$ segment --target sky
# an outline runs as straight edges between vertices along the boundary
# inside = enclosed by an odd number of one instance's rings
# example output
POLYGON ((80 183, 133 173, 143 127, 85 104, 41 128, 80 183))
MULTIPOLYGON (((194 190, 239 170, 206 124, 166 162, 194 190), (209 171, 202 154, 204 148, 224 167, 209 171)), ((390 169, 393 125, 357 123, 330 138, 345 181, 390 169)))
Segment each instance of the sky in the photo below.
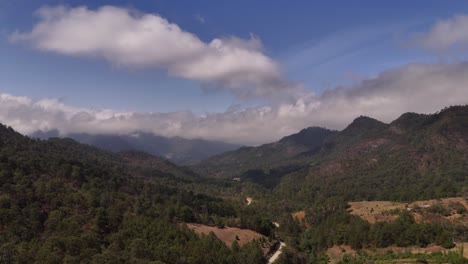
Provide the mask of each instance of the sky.
POLYGON ((121 1, 52 1, 0 0, 0 121, 27 135, 38 130, 57 130, 63 135, 79 132, 99 134, 126 134, 140 131, 171 137, 199 138, 251 145, 270 142, 310 126, 320 126, 341 130, 359 115, 371 116, 385 122, 391 122, 404 112, 433 113, 446 106, 468 104, 468 1, 287 1, 165 1, 161 0, 121 1))

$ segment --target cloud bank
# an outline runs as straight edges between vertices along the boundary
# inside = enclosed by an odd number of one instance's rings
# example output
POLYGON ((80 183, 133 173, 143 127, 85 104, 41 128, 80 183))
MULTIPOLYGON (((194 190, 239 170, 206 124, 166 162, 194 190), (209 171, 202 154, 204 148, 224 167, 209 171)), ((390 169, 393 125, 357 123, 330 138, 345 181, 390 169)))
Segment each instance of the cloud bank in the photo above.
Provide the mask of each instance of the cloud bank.
POLYGON ((468 15, 458 15, 447 19, 438 21, 432 28, 429 32, 420 34, 416 36, 416 42, 427 48, 431 50, 438 51, 446 51, 450 49, 456 49, 466 51, 468 48, 468 15))
POLYGON ((409 111, 424 113, 436 112, 446 106, 468 104, 468 62, 446 64, 413 64, 383 72, 374 78, 368 79, 354 86, 331 89, 319 96, 310 94, 292 103, 280 103, 266 106, 197 115, 191 112, 150 113, 78 108, 67 105, 53 99, 34 101, 25 97, 19 97, 0 93, 0 122, 11 126, 23 133, 28 134, 40 129, 45 131, 57 128, 63 136, 73 132, 124 134, 132 133, 136 131, 147 132, 165 136, 179 136, 187 138, 200 138, 252 145, 270 142, 309 126, 323 126, 335 129, 342 129, 359 115, 366 115, 388 122, 409 111))
MULTIPOLYGON (((55 99, 34 100, 7 94, 0 94, 0 121, 27 135, 38 130, 58 130, 63 136, 72 133, 115 134, 128 134, 136 132, 145 132, 170 137, 199 138, 251 145, 270 142, 309 126, 322 126, 334 129, 342 129, 359 115, 367 115, 389 123, 404 112, 432 113, 448 105, 468 104, 468 62, 423 64, 411 64, 382 72, 376 77, 367 79, 353 86, 332 88, 319 95, 298 91, 282 74, 278 64, 262 52, 262 42, 254 36, 247 40, 234 37, 214 39, 207 43, 156 14, 143 14, 127 9, 108 6, 91 11, 85 7, 71 8, 62 7, 42 8, 38 11, 39 21, 30 32, 12 34, 11 41, 28 43, 37 49, 66 55, 103 58, 111 63, 128 67, 159 67, 167 70, 170 75, 213 84, 241 98, 276 98, 267 105, 242 109, 231 108, 224 112, 198 115, 188 111, 171 112, 167 113, 119 111, 108 109, 89 109, 70 106, 55 99)), ((432 49, 446 49, 468 43, 468 17, 458 16, 448 20, 438 22, 431 31, 418 36, 418 42, 432 49)))
POLYGON ((110 6, 105 6, 95 10, 91 10, 86 7, 69 8, 61 6, 57 7, 43 7, 37 11, 39 21, 30 32, 16 32, 9 37, 12 42, 27 42, 38 50, 73 56, 80 56, 102 58, 117 66, 134 67, 157 67, 167 70, 169 75, 213 84, 214 89, 223 89, 243 99, 260 97, 265 98, 276 96, 286 90, 294 89, 294 85, 283 77, 278 63, 263 53, 261 41, 255 35, 246 40, 234 37, 222 38, 216 38, 206 43, 193 34, 185 31, 175 24, 156 14, 144 14, 128 9, 110 6))

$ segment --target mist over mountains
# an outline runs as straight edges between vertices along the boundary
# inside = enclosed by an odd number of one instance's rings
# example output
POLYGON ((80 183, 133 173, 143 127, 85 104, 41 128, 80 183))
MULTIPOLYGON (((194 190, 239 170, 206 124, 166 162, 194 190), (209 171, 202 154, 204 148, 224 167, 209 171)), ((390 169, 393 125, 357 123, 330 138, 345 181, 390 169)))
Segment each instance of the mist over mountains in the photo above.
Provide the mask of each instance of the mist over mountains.
MULTIPOLYGON (((74 133, 64 136, 85 144, 91 145, 102 149, 115 152, 133 150, 142 151, 154 155, 163 157, 172 161, 178 164, 192 164, 212 156, 241 147, 241 145, 232 144, 218 141, 212 141, 200 139, 187 139, 179 137, 165 137, 147 133, 135 133, 128 135, 120 135, 102 134, 96 135, 84 133, 74 133)), ((37 131, 30 136, 34 138, 46 139, 60 136, 57 130, 49 131, 37 131)))

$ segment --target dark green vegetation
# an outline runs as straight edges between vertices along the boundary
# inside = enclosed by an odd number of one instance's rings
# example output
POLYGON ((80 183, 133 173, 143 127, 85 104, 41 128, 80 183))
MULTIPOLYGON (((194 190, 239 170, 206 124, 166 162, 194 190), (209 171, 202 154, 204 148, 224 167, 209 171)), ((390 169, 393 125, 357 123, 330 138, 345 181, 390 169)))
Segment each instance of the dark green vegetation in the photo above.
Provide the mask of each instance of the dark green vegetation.
MULTIPOLYGON (((363 249, 384 248, 391 246, 405 247, 412 246, 425 247, 429 245, 438 245, 449 250, 455 246, 454 241, 466 241, 468 232, 468 224, 459 225, 448 221, 436 223, 427 222, 416 222, 413 216, 405 211, 401 212, 396 220, 391 222, 379 222, 371 224, 354 215, 350 215, 347 211, 348 206, 344 203, 330 201, 312 206, 308 211, 304 220, 306 226, 289 217, 285 216, 278 234, 284 239, 288 246, 288 250, 280 263, 309 263, 327 263, 328 258, 325 254, 326 250, 336 245, 348 245, 363 255, 357 261, 348 263, 374 263, 363 261, 368 257, 369 261, 378 255, 369 256, 363 249)), ((468 263, 460 254, 456 256, 463 261, 457 263, 468 263)))
POLYGON ((385 247, 395 245, 400 247, 415 246, 425 247, 432 243, 440 245, 446 248, 454 248, 453 237, 462 237, 467 233, 468 229, 461 227, 458 231, 453 225, 449 227, 431 223, 416 223, 412 215, 406 211, 402 212, 396 220, 392 222, 378 222, 374 224, 370 224, 358 217, 349 215, 343 208, 335 207, 336 208, 328 207, 329 212, 315 210, 309 213, 311 227, 305 232, 301 243, 301 247, 308 251, 313 252, 327 249, 335 245, 349 245, 355 249, 360 249, 364 246, 385 247))
POLYGON ((201 175, 216 178, 231 178, 236 177, 249 178, 253 181, 261 184, 274 178, 275 179, 300 168, 296 165, 304 163, 299 157, 308 154, 313 154, 319 151, 326 138, 336 132, 324 128, 310 127, 303 130, 296 134, 285 137, 278 142, 267 144, 257 147, 243 147, 237 150, 224 153, 208 159, 194 166, 193 169, 201 175), (254 177, 256 173, 258 177, 254 177))
MULTIPOLYGON (((409 201, 466 195, 468 184, 468 105, 446 108, 435 115, 405 114, 388 125, 367 117, 359 117, 343 131, 332 131, 321 128, 309 128, 274 143, 257 147, 243 148, 211 158, 191 168, 183 168, 151 155, 135 151, 112 153, 81 144, 69 139, 34 140, 23 136, 6 127, 0 127, 0 263, 155 263, 261 263, 265 261, 258 243, 254 241, 242 247, 235 243, 230 248, 212 235, 199 237, 183 226, 184 221, 219 226, 233 226, 252 229, 272 239, 281 238, 288 244, 278 263, 326 263, 325 250, 334 245, 349 245, 356 249, 394 245, 403 246, 436 244, 450 249, 454 242, 467 240, 468 225, 449 221, 429 223, 416 222, 411 214, 404 212, 393 222, 371 224, 348 212, 347 202, 355 200, 382 200, 409 201), (301 210, 307 211, 303 224, 292 218, 291 213, 301 210), (253 196, 254 202, 247 206, 242 200, 253 196), (274 228, 272 221, 279 222, 280 228, 274 228), (240 182, 231 180, 240 177, 240 182)), ((434 207, 431 213, 445 215, 444 209, 434 207)), ((365 263, 366 259, 344 259, 353 263, 365 263)), ((466 208, 456 209, 465 215, 466 208)))
MULTIPOLYGON (((306 228, 285 215, 280 219, 281 227, 278 232, 287 242, 290 252, 284 255, 298 263, 303 263, 306 259, 316 261, 322 260, 325 248, 338 244, 349 244, 356 248, 365 247, 384 247, 390 245, 417 245, 424 246, 433 243, 447 247, 452 247, 452 238, 458 241, 467 241, 468 224, 453 224, 449 222, 427 224, 413 223, 411 218, 398 219, 409 224, 379 223, 372 225, 357 217, 351 216, 345 210, 345 201, 378 200, 409 201, 466 195, 468 188, 468 106, 457 106, 444 109, 433 115, 406 113, 389 125, 368 117, 359 117, 342 131, 317 134, 309 134, 319 143, 307 148, 307 142, 315 141, 301 137, 290 143, 286 138, 278 142, 254 148, 246 148, 213 157, 193 169, 214 178, 228 178, 238 175, 242 181, 256 183, 263 192, 259 195, 271 204, 276 204, 282 211, 291 213, 297 210, 307 210, 310 227, 306 228), (282 157, 277 161, 273 157, 282 157), (257 168, 253 169, 254 164, 258 164, 257 168), (233 169, 236 174, 230 174, 233 169)), ((307 131, 327 131, 319 128, 312 128, 307 131)))
POLYGON ((445 263, 456 264, 464 264, 468 263, 468 259, 461 257, 463 252, 450 252, 446 254, 443 254, 439 252, 430 254, 426 254, 418 253, 420 254, 404 253, 395 253, 390 251, 383 255, 370 256, 365 254, 355 256, 351 256, 347 255, 337 264, 350 264, 373 263, 434 263, 441 264, 445 263), (402 262, 394 262, 400 260, 402 262))
POLYGON ((144 263, 151 261, 162 261, 153 263, 245 263, 246 259, 258 264, 262 259, 262 253, 257 243, 253 242, 243 247, 235 246, 232 250, 213 236, 198 237, 191 231, 181 226, 180 222, 196 222, 208 224, 219 224, 229 221, 242 227, 255 229, 267 235, 271 232, 270 222, 241 208, 238 202, 216 198, 202 193, 201 189, 214 193, 223 188, 221 182, 203 183, 191 172, 182 170, 170 163, 142 153, 122 153, 117 155, 79 144, 72 140, 51 139, 47 141, 33 140, 25 137, 8 128, 0 126, 0 263, 121 263, 125 262, 144 263))
POLYGON ((402 201, 419 200, 460 195, 468 183, 468 106, 458 106, 445 109, 433 115, 424 115, 408 113, 389 124, 385 124, 374 119, 366 117, 358 117, 346 128, 338 133, 318 128, 310 128, 290 137, 285 138, 278 142, 254 148, 244 148, 211 158, 194 167, 202 175, 219 178, 230 178, 236 175, 243 180, 257 183, 275 191, 277 195, 288 198, 304 207, 317 201, 337 197, 347 200, 397 200, 402 201), (309 131, 306 137, 300 136, 309 131), (272 183, 272 177, 277 180, 272 183), (292 142, 291 137, 297 139, 292 142))

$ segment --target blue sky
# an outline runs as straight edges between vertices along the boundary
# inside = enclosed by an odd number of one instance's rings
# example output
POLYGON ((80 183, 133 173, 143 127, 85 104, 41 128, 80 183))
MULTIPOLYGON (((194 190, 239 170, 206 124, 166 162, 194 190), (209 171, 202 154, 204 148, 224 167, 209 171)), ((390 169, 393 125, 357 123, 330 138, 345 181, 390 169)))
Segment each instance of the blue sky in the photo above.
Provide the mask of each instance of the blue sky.
MULTIPOLYGON (((356 87, 357 91, 367 79, 377 78, 385 72, 403 69, 409 64, 439 64, 464 62, 466 53, 447 56, 413 43, 414 37, 431 31, 440 22, 468 14, 468 1, 293 1, 103 1, 45 1, 5 0, 0 2, 0 93, 26 97, 36 102, 49 98, 68 106, 83 109, 107 109, 145 113, 177 113, 184 111, 200 118, 206 115, 231 113, 235 109, 249 109, 259 114, 261 107, 274 108, 277 116, 286 107, 280 108, 286 97, 296 100, 289 109, 296 109, 304 100, 307 107, 312 107, 311 97, 320 97, 323 92, 334 90, 339 86, 356 87), (133 50, 129 56, 126 49, 103 51, 99 48, 82 56, 63 47, 38 48, 45 35, 38 36, 33 34, 35 26, 45 21, 36 13, 40 8, 65 6, 70 13, 78 7, 87 6, 86 11, 100 13, 106 4, 126 11, 138 22, 146 13, 162 18, 179 27, 184 35, 191 34, 196 38, 195 45, 209 46, 213 39, 220 39, 222 44, 252 54, 252 68, 244 60, 233 66, 235 71, 211 76, 210 72, 198 72, 199 65, 186 69, 184 63, 157 58, 149 67, 146 63, 127 63, 130 57, 142 54, 133 50), (247 68, 252 69, 252 76, 239 78, 238 73, 249 74, 247 68), (18 41, 11 41, 16 31, 20 36, 18 41), (256 45, 259 40, 262 47, 247 47, 243 45, 256 45), (257 86, 272 86, 268 90, 257 86)), ((282 124, 280 131, 273 138, 298 128, 300 124, 290 125, 282 124)), ((328 123, 320 121, 326 117, 316 118, 317 125, 341 126, 338 121, 328 123)), ((434 107, 413 109, 408 106, 406 110, 425 111, 438 110, 434 107)), ((104 45, 110 45, 108 40, 101 40, 104 45)), ((324 104, 319 98, 314 104, 324 104)), ((172 51, 160 50, 163 55, 172 51)), ((384 119, 393 115, 382 115, 384 119)))
POLYGON ((383 70, 410 62, 436 59, 433 55, 411 49, 401 44, 398 38, 414 30, 428 27, 437 20, 459 13, 467 13, 468 1, 452 1, 448 4, 442 1, 272 1, 265 2, 261 1, 46 1, 6 0, 0 4, 0 19, 3 35, 0 41, 0 86, 3 92, 27 96, 37 99, 46 97, 57 98, 77 106, 150 111, 192 110, 198 112, 223 111, 233 104, 246 104, 225 93, 205 93, 200 88, 200 82, 168 77, 163 70, 132 70, 113 67, 103 61, 84 58, 74 58, 48 53, 42 53, 8 42, 5 35, 16 30, 23 31, 30 30, 37 18, 32 14, 42 6, 66 5, 72 7, 84 5, 94 9, 104 5, 111 5, 134 8, 146 13, 157 13, 207 42, 216 37, 233 36, 248 38, 251 33, 260 38, 268 55, 280 62, 291 79, 305 82, 308 89, 318 92, 327 87, 350 83, 355 79, 374 75, 383 70), (197 20, 196 16, 204 18, 204 23, 197 20))

